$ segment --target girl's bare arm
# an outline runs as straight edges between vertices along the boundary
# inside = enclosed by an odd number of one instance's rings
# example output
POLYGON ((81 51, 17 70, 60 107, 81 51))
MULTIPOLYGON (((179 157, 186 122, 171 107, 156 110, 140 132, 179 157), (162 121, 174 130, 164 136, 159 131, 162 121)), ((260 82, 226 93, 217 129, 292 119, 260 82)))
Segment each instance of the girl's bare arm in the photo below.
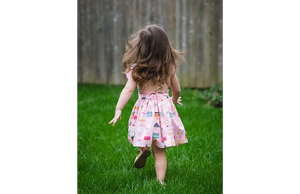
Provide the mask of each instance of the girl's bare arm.
POLYGON ((182 105, 182 103, 180 103, 181 99, 180 95, 181 91, 180 85, 178 79, 176 75, 176 72, 172 78, 171 79, 172 98, 172 101, 177 104, 182 105))
POLYGON ((120 95, 118 102, 116 106, 115 115, 113 119, 109 122, 109 124, 113 123, 113 127, 117 121, 117 120, 121 120, 121 111, 127 103, 128 101, 131 97, 137 85, 135 81, 132 78, 131 74, 129 74, 127 83, 126 84, 120 95))

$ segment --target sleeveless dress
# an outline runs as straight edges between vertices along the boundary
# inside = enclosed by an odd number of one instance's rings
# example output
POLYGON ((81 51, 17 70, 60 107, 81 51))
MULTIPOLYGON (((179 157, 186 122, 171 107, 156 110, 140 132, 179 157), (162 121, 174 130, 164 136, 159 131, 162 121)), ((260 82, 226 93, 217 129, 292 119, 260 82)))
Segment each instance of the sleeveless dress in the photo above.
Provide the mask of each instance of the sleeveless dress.
MULTIPOLYGON (((151 147, 152 141, 155 142, 158 147, 163 148, 175 146, 188 142, 186 133, 185 129, 174 104, 172 100, 169 96, 170 86, 168 90, 161 91, 157 91, 160 87, 153 91, 143 91, 148 84, 152 80, 150 79, 142 89, 137 92, 139 97, 134 106, 131 113, 128 124, 128 139, 131 144, 136 147, 151 147)), ((132 71, 132 70, 127 73, 126 74, 127 78, 132 71)), ((135 65, 135 64, 131 66, 131 70, 135 65)), ((166 84, 169 85, 165 80, 166 84)))

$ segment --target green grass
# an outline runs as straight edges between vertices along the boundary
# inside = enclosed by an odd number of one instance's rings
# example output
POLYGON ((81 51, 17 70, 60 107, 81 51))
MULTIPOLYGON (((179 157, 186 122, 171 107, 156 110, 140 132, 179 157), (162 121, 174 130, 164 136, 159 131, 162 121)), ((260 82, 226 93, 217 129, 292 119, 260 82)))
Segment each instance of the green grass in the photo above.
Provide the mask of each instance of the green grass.
POLYGON ((182 89, 181 96, 183 101, 183 106, 177 105, 176 106, 187 133, 188 143, 174 147, 167 148, 166 152, 168 164, 165 181, 167 187, 163 188, 156 180, 153 154, 148 158, 146 166, 142 169, 135 169, 133 163, 135 158, 138 153, 138 149, 132 146, 127 139, 127 126, 130 113, 137 98, 137 90, 134 94, 125 107, 122 112, 122 120, 117 122, 114 127, 108 124, 113 117, 116 103, 123 87, 121 86, 78 84, 78 184, 78 193, 171 193, 188 193, 219 194, 223 192, 223 170, 222 166, 223 160, 222 140, 223 136, 222 125, 223 127, 223 110, 206 105, 199 97, 198 90, 182 89))

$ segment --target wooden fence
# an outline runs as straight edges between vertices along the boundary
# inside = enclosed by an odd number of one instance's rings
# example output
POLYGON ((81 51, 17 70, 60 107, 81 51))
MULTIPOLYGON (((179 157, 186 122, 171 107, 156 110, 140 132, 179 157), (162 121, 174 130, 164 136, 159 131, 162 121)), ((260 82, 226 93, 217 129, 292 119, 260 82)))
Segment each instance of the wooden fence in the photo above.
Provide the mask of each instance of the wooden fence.
POLYGON ((167 33, 171 43, 178 50, 190 50, 183 55, 187 61, 177 68, 177 75, 182 87, 199 88, 206 88, 220 82, 223 77, 222 36, 223 4, 222 0, 78 0, 78 83, 94 83, 122 85, 126 83, 126 77, 122 73, 123 69, 122 62, 123 55, 125 51, 125 44, 127 39, 132 33, 137 31, 144 26, 148 24, 157 24, 163 28, 167 33))

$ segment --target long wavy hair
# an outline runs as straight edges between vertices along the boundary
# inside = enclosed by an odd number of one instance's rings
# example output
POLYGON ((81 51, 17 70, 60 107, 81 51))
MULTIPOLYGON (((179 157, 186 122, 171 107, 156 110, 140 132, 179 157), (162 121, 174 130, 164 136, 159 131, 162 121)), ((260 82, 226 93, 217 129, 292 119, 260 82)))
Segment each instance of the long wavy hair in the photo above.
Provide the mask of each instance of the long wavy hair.
POLYGON ((129 37, 127 40, 126 51, 123 57, 123 64, 125 71, 129 71, 132 64, 136 64, 132 71, 132 76, 134 81, 140 86, 146 81, 152 78, 155 84, 157 82, 163 86, 165 78, 172 77, 175 72, 176 67, 182 63, 182 61, 185 61, 182 55, 187 51, 182 52, 174 50, 169 41, 168 37, 166 33, 163 29, 156 25, 148 25, 143 28, 129 37))

